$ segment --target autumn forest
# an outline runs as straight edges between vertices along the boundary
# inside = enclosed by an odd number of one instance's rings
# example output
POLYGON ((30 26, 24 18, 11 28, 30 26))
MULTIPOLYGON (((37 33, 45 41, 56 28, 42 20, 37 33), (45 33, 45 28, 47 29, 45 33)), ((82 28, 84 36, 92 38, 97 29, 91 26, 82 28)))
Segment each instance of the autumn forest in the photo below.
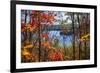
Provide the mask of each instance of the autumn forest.
POLYGON ((80 60, 86 60, 90 59, 90 14, 88 13, 76 12, 58 11, 49 11, 31 10, 21 10, 21 61, 22 63, 37 62, 62 61, 80 60))

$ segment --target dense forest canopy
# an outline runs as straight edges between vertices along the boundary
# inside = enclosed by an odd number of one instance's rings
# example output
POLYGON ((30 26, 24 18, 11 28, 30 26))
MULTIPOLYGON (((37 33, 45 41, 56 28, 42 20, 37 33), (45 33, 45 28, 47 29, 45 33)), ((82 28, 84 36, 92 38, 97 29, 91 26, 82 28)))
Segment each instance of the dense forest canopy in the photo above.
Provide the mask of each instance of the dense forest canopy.
POLYGON ((90 14, 88 13, 75 12, 59 11, 46 11, 28 10, 21 10, 21 59, 22 63, 29 62, 39 62, 56 61, 79 60, 83 60, 90 59, 90 14))

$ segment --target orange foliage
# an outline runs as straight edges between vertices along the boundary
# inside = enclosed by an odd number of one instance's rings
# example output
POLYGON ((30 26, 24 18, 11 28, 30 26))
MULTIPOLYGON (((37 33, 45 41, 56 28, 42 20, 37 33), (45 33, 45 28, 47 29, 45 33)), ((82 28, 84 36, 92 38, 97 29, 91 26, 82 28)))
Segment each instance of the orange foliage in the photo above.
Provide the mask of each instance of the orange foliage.
POLYGON ((38 28, 37 24, 22 24, 21 31, 24 32, 27 30, 29 30, 31 32, 37 29, 38 28))
POLYGON ((22 56, 25 61, 25 62, 32 61, 30 62, 37 61, 38 61, 38 56, 34 54, 29 52, 25 47, 22 51, 22 56))
POLYGON ((45 48, 46 52, 47 51, 54 48, 51 46, 51 42, 41 42, 41 46, 45 48))
POLYGON ((30 44, 23 47, 24 48, 32 48, 33 46, 34 45, 30 44))
POLYGON ((47 22, 50 22, 52 25, 52 23, 55 19, 53 15, 45 14, 47 13, 42 13, 41 16, 43 18, 40 18, 47 22))
POLYGON ((52 45, 51 44, 50 42, 42 42, 41 45, 42 46, 48 47, 52 45))
POLYGON ((30 24, 30 31, 34 31, 34 30, 38 29, 38 28, 37 24, 33 23, 35 24, 30 24))
POLYGON ((49 59, 52 61, 62 61, 63 59, 63 53, 58 50, 56 50, 54 49, 49 55, 49 59))
POLYGON ((42 33, 41 36, 41 38, 49 38, 48 33, 42 33))
POLYGON ((24 50, 23 52, 22 50, 22 55, 26 56, 24 55, 30 55, 30 53, 28 51, 24 50))
POLYGON ((47 14, 40 11, 32 11, 32 23, 28 24, 22 23, 21 26, 21 31, 23 32, 27 30, 32 31, 36 30, 39 26, 38 22, 40 21, 40 23, 41 25, 41 22, 50 23, 51 25, 54 20, 54 16, 52 15, 47 14), (39 20, 37 20, 38 16, 39 18, 39 20))
POLYGON ((52 23, 55 19, 53 15, 49 14, 39 11, 32 11, 33 17, 31 18, 35 21, 33 22, 38 22, 35 20, 37 17, 41 17, 39 18, 40 20, 40 22, 48 22, 52 23))
POLYGON ((26 27, 25 23, 22 23, 21 26, 21 30, 23 33, 26 29, 26 27))

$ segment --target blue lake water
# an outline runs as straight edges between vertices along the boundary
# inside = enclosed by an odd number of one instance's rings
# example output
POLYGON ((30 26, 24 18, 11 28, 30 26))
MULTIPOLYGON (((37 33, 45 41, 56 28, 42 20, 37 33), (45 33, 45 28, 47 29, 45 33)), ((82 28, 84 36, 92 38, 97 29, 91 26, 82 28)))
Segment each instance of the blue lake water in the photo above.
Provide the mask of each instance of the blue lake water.
POLYGON ((63 45, 63 43, 67 46, 65 47, 70 47, 72 44, 73 35, 61 35, 60 32, 62 31, 50 31, 49 34, 49 38, 57 38, 58 39, 60 44, 63 45))
MULTIPOLYGON (((64 46, 68 47, 72 46, 73 39, 73 35, 72 34, 68 35, 61 35, 60 32, 62 31, 50 31, 48 32, 49 34, 49 38, 55 39, 56 37, 59 41, 59 45, 61 46, 66 45, 64 46)), ((22 33, 21 36, 21 40, 24 40, 24 37, 22 33)), ((37 37, 37 35, 33 34, 33 38, 37 37)))

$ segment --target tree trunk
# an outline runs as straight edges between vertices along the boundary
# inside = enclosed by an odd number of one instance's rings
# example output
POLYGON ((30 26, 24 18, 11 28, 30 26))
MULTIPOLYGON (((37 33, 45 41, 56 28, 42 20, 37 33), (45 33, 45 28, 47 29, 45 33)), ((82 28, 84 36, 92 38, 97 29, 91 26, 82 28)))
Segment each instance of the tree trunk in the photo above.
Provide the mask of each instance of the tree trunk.
POLYGON ((74 13, 72 13, 72 24, 73 36, 73 60, 75 60, 75 35, 74 22, 74 13))

